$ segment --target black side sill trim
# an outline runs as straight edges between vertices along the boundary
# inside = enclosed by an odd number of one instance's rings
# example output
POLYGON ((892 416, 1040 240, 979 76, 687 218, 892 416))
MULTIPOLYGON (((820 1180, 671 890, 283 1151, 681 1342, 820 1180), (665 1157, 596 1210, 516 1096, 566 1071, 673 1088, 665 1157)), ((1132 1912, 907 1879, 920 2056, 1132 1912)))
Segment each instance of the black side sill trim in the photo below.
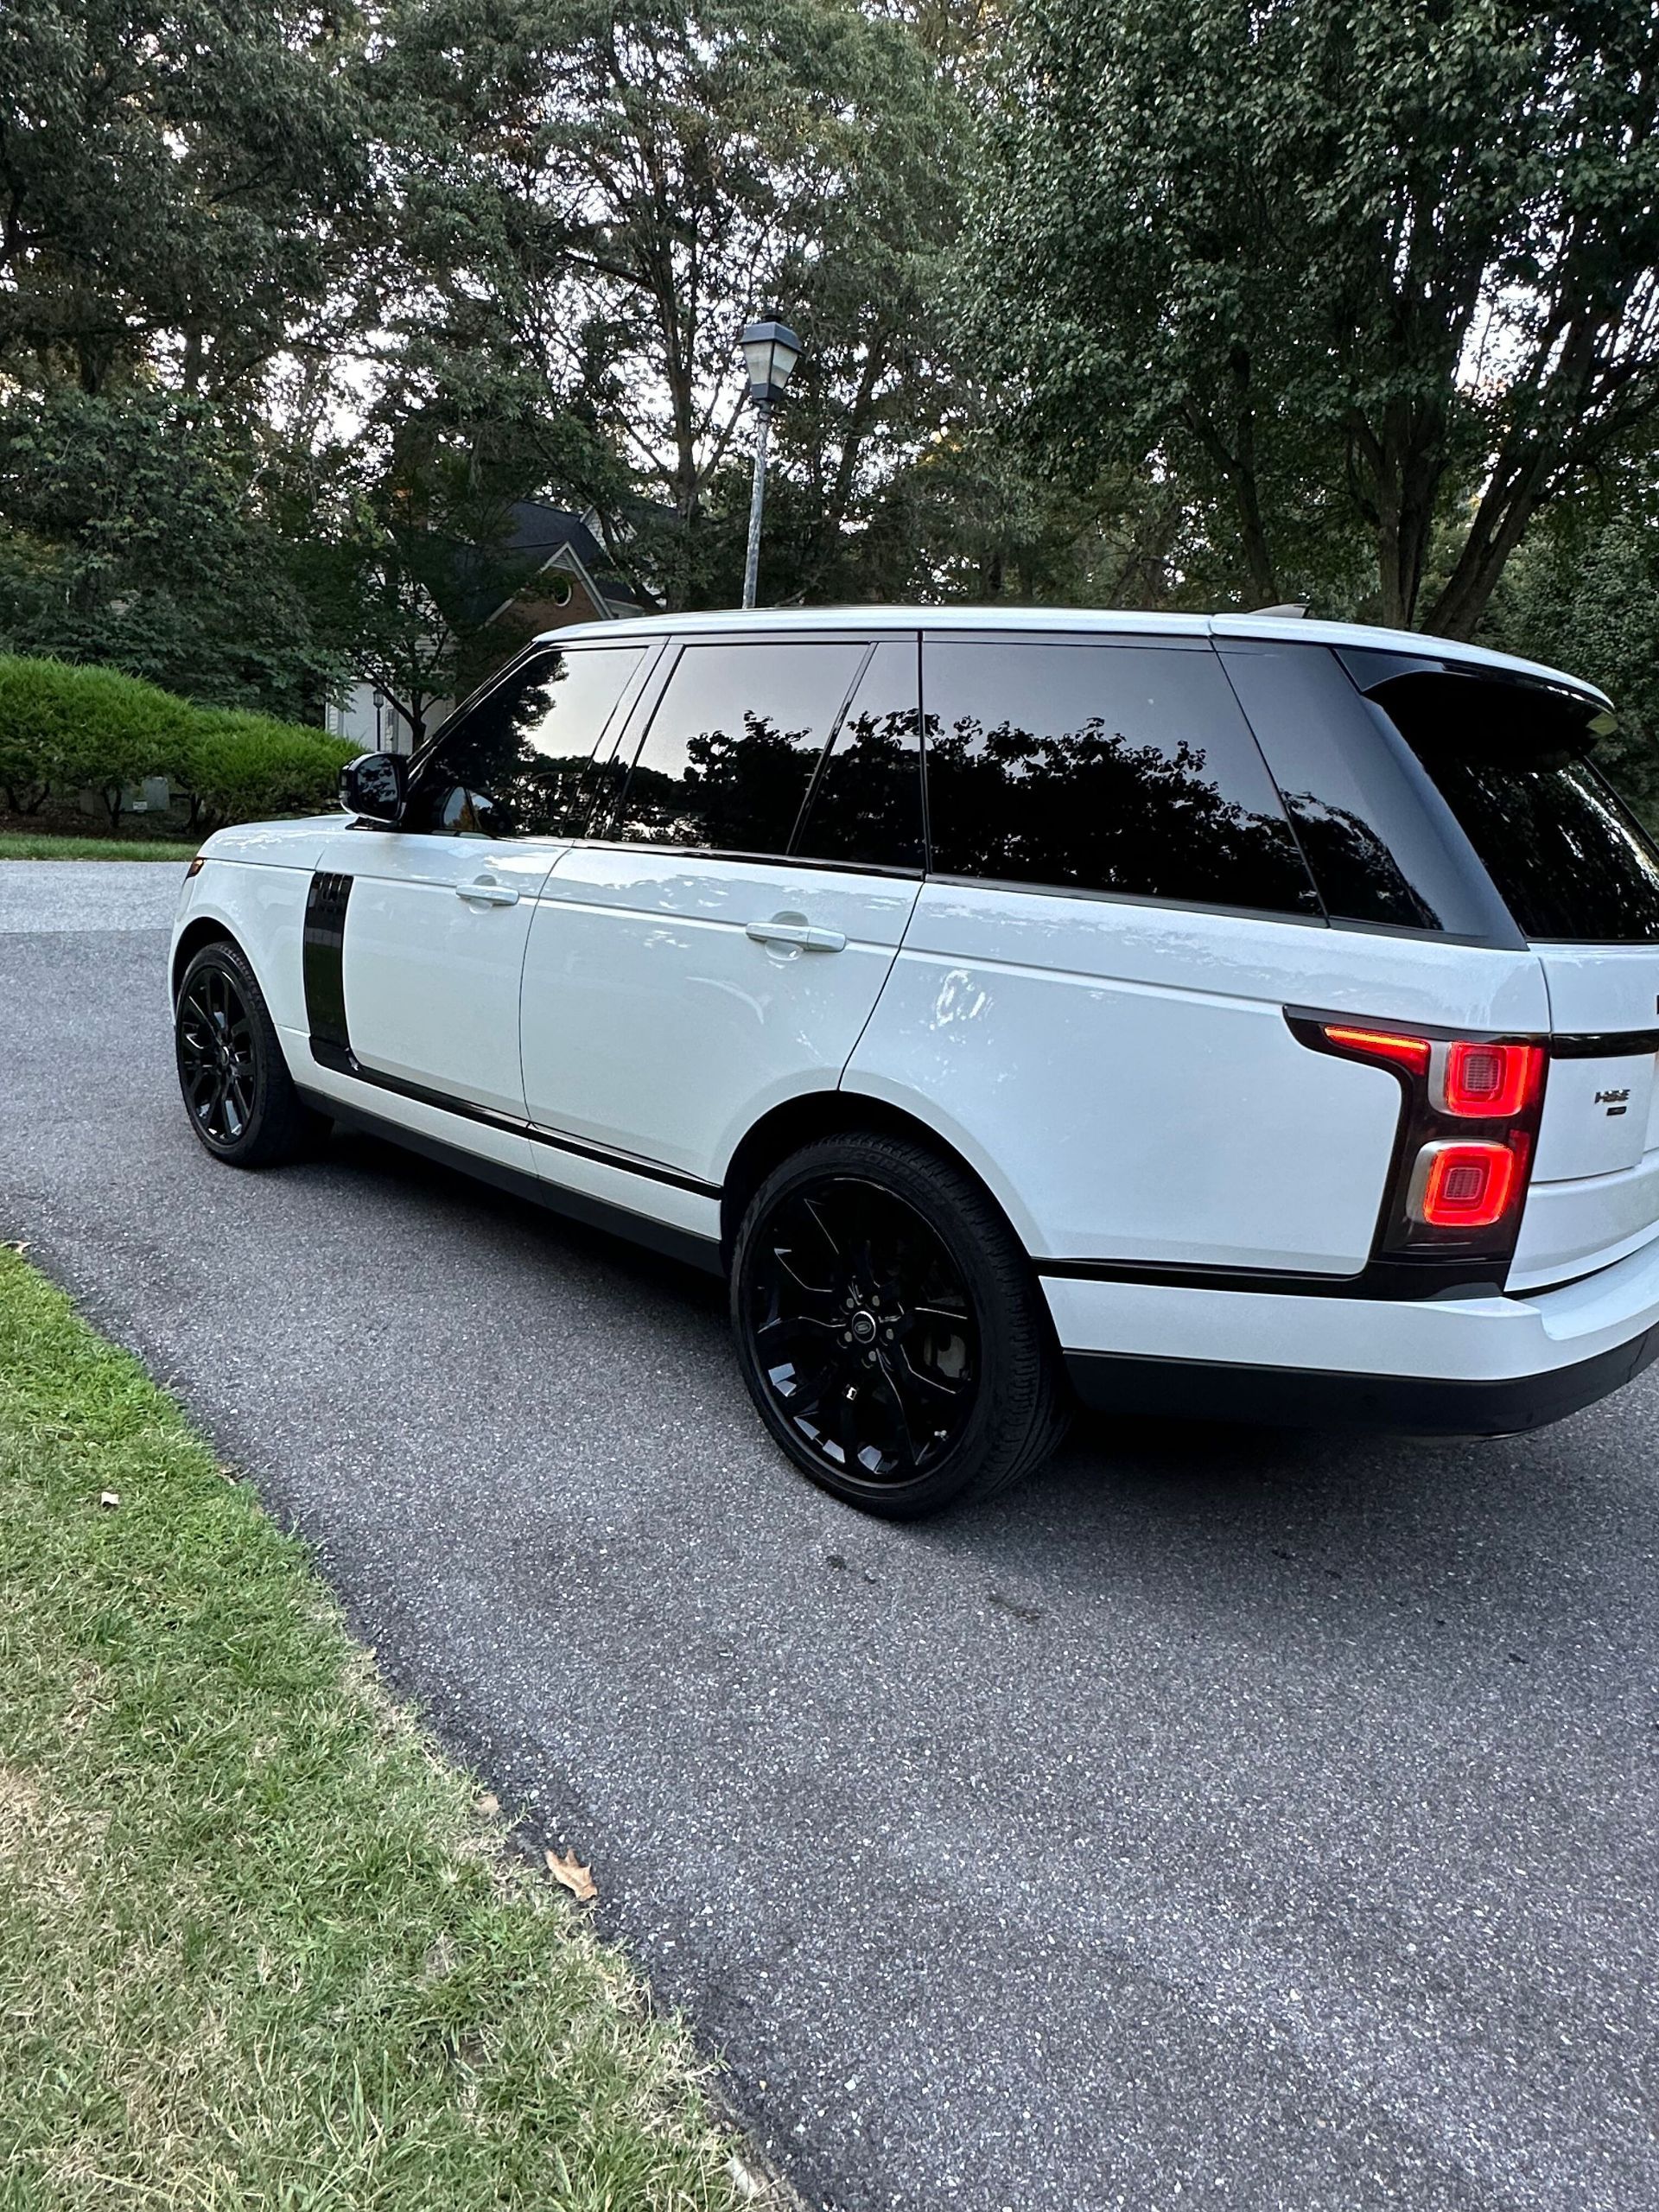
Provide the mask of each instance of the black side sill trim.
POLYGON ((1338 1275, 1287 1270, 1211 1268, 1169 1263, 1037 1258, 1031 1262, 1039 1275, 1070 1280, 1097 1281, 1232 1292, 1250 1291, 1282 1294, 1391 1301, 1432 1300, 1441 1296, 1501 1295, 1504 1288, 1491 1262, 1438 1262, 1385 1257, 1374 1260, 1355 1274, 1338 1275))
POLYGON ((617 1236, 716 1276, 724 1274, 720 1242, 673 1224, 661 1223, 613 1203, 565 1188, 416 1131, 332 1096, 296 1086, 308 1106, 343 1125, 393 1144, 582 1224, 617 1236))
POLYGON ((1099 1352, 1069 1351, 1064 1357, 1070 1380, 1081 1402, 1096 1412, 1448 1436, 1500 1436, 1541 1427, 1599 1400, 1635 1378, 1659 1356, 1659 1324, 1622 1344, 1574 1365, 1521 1378, 1475 1381, 1260 1367, 1099 1352))
POLYGON ((563 1152, 717 1201, 722 1195, 720 1186, 633 1156, 578 1141, 545 1129, 528 1121, 365 1067, 349 1049, 314 1033, 309 1040, 313 1057, 320 1065, 390 1093, 563 1152))
POLYGON ((1659 1028, 1623 1032, 1557 1034, 1549 1039, 1550 1057, 1565 1059, 1632 1057, 1659 1052, 1659 1028))

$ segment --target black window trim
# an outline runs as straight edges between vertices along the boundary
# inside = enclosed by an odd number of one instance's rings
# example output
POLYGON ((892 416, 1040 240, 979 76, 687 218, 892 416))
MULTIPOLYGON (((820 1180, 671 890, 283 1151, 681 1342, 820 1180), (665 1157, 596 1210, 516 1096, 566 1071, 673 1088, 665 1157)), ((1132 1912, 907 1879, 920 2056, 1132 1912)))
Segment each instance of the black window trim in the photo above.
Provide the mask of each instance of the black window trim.
MULTIPOLYGON (((1386 748, 1401 772, 1409 800, 1404 817, 1378 833, 1409 880, 1420 873, 1417 840, 1427 841, 1423 849, 1449 863, 1472 919, 1485 915, 1482 926, 1452 930, 1408 922, 1385 922, 1331 912, 1329 918, 1332 929, 1488 950, 1524 950, 1527 944, 1464 830, 1419 760, 1348 664, 1348 652, 1376 652, 1375 647, 1348 647, 1288 634, 1283 638, 1221 638, 1215 642, 1222 666, 1233 684, 1232 660, 1237 656, 1288 652, 1323 656, 1335 665, 1362 702, 1366 715, 1366 741, 1386 748)), ((1274 765, 1273 750, 1251 722, 1252 731, 1296 835, 1294 811, 1274 765)), ((1329 728, 1330 741, 1338 753, 1351 756, 1357 733, 1338 724, 1329 728)), ((1310 860, 1309 873, 1324 905, 1325 892, 1310 860)), ((1240 710, 1251 718, 1241 697, 1240 710)))
POLYGON ((925 620, 920 626, 921 645, 969 643, 974 644, 1061 645, 1089 648, 1135 649, 1147 648, 1200 653, 1216 651, 1215 642, 1204 635, 1155 632, 1097 631, 1060 626, 1052 628, 1018 626, 929 627, 925 620))
MULTIPOLYGON (((804 791, 785 846, 785 858, 792 857, 825 774, 828 763, 859 687, 878 650, 876 641, 868 641, 835 713, 821 751, 810 772, 804 791)), ((919 785, 922 772, 918 755, 917 773, 919 785)))
MULTIPOLYGON (((1328 914, 1279 785, 1249 715, 1238 709, 1272 790, 1278 795, 1295 849, 1321 909, 1300 914, 1271 908, 955 874, 934 868, 926 760, 925 651, 928 642, 1137 648, 1212 653, 1227 677, 1225 640, 1158 632, 1097 631, 1071 627, 930 626, 925 620, 900 627, 696 629, 648 639, 585 638, 568 649, 611 649, 643 644, 646 658, 610 717, 593 757, 595 763, 628 754, 628 776, 615 786, 611 806, 620 806, 663 695, 683 652, 692 645, 854 644, 867 648, 817 760, 790 841, 799 836, 856 689, 880 644, 909 640, 916 647, 924 862, 920 868, 690 845, 652 844, 652 852, 670 856, 931 883, 1038 898, 1065 898, 1477 948, 1513 950, 1524 944, 1519 934, 1453 932, 1406 924, 1371 922, 1328 914)), ((486 684, 478 688, 424 744, 410 771, 466 709, 519 671, 535 652, 559 648, 555 639, 535 641, 486 684)), ((639 841, 607 836, 594 821, 602 795, 596 779, 588 817, 569 842, 599 850, 639 851, 639 841)), ((1501 676, 1505 672, 1434 655, 1431 648, 1415 663, 1501 676)), ((1303 649, 1330 653, 1363 698, 1366 694, 1338 646, 1307 640, 1303 649)), ((1468 861, 1478 869, 1478 860, 1469 846, 1468 861)))
POLYGON ((647 852, 656 855, 852 875, 879 876, 914 882, 929 880, 923 869, 849 860, 842 861, 699 846, 641 842, 635 840, 583 836, 571 841, 588 851, 647 852))

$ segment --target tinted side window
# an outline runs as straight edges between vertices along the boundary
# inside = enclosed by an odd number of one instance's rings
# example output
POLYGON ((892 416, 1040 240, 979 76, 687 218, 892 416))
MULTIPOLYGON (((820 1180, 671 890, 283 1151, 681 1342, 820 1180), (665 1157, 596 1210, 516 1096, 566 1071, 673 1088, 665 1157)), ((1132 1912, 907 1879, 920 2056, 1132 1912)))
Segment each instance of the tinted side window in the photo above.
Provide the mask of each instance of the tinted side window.
POLYGON ((1208 649, 939 639, 927 641, 923 671, 927 785, 933 868, 946 874, 1313 915, 1321 912, 1270 779, 1215 655, 1208 649))
POLYGON ((1334 918, 1502 939, 1514 936, 1503 909, 1408 753, 1355 688, 1335 653, 1321 645, 1244 640, 1222 645, 1219 655, 1281 792, 1325 909, 1334 918))
POLYGON ((781 856, 787 853, 814 771, 867 652, 861 644, 826 643, 690 645, 680 654, 605 835, 629 842, 658 842, 684 848, 781 856))
MULTIPOLYGON (((1598 943, 1659 943, 1659 852, 1598 768, 1596 753, 1615 728, 1613 717, 1596 703, 1561 686, 1450 669, 1420 668, 1370 683, 1368 693, 1411 747, 1465 831, 1524 936, 1535 939, 1598 943)), ((1374 674, 1358 652, 1347 656, 1358 681, 1374 674)))
POLYGON ((920 870, 924 863, 920 764, 918 643, 914 636, 876 645, 822 767, 792 850, 801 856, 859 866, 920 870))
POLYGON ((505 836, 556 835, 580 826, 579 804, 588 763, 612 715, 644 656, 639 647, 593 647, 538 654, 444 729, 417 776, 404 826, 429 832, 505 836))

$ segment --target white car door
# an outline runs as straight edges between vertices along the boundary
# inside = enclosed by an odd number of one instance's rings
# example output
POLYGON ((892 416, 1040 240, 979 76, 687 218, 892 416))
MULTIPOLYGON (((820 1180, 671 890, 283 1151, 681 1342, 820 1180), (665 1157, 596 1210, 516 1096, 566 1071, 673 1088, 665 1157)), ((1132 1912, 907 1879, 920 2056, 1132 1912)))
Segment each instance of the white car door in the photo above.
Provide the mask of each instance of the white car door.
POLYGON ((358 825, 334 832, 321 857, 308 917, 306 966, 314 1054, 324 1066, 385 1094, 523 1122, 525 1109, 518 1050, 518 993, 535 896, 565 842, 566 817, 601 738, 645 666, 646 647, 539 649, 454 718, 415 769, 404 822, 396 829, 358 825))
MULTIPOLYGON (((535 1126, 613 1153, 669 1180, 715 1186, 741 1133, 772 1103, 836 1084, 889 972, 917 896, 922 865, 917 638, 873 641, 855 636, 689 642, 679 647, 632 765, 619 765, 602 836, 577 842, 562 856, 542 891, 531 926, 523 990, 523 1055, 528 1110, 535 1126)), ((568 1172, 550 1148, 538 1164, 555 1179, 568 1172)))

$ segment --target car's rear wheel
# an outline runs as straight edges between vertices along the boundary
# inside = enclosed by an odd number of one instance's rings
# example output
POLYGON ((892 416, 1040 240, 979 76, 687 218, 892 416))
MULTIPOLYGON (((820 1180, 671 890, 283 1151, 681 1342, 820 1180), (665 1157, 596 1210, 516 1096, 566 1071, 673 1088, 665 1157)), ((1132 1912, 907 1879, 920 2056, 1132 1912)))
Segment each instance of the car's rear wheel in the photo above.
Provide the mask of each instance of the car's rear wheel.
POLYGON ((1003 1487, 1041 1462, 1062 1435, 1069 1408, 1049 1321, 1027 1259, 989 1197, 954 1164, 920 1144, 872 1132, 825 1139, 805 1147, 775 1168, 753 1196, 737 1236, 732 1275, 733 1321, 745 1380, 768 1427, 798 1467, 837 1497, 887 1517, 915 1517, 1003 1487))
POLYGON ((327 1127, 324 1118, 306 1106, 296 1089, 263 995, 245 956, 227 940, 206 945, 190 962, 181 982, 175 1014, 175 1055, 181 1092, 194 1132, 211 1154, 230 1164, 251 1168, 283 1164, 310 1149, 327 1127))

